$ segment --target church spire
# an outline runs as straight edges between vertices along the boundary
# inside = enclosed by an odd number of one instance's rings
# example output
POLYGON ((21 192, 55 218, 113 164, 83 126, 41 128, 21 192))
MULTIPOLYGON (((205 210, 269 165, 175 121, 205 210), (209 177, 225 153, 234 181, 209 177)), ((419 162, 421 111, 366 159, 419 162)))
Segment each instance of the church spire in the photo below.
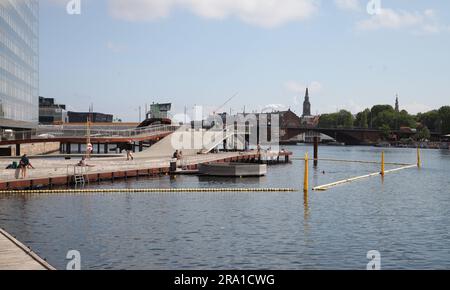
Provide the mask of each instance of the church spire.
POLYGON ((395 110, 397 112, 401 111, 400 110, 399 107, 399 103, 398 94, 396 95, 395 110))
POLYGON ((306 88, 305 99, 303 105, 303 117, 311 116, 311 106, 309 98, 309 89, 308 87, 306 88))

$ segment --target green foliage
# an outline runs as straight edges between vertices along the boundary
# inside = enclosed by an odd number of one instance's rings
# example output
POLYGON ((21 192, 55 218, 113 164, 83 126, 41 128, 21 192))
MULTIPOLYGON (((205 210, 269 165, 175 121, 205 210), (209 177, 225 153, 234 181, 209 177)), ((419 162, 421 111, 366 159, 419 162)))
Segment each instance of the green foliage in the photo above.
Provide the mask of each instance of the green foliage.
POLYGON ((385 125, 389 126, 390 129, 397 130, 401 127, 405 127, 416 128, 416 122, 414 117, 404 110, 400 112, 396 112, 392 106, 388 105, 376 105, 371 109, 370 114, 371 124, 372 128, 379 129, 386 127, 385 125))
POLYGON ((371 112, 372 116, 375 117, 380 113, 385 112, 390 112, 394 113, 395 112, 394 108, 390 105, 376 105, 372 107, 371 112))
POLYGON ((396 114, 395 119, 396 117, 396 124, 397 124, 396 128, 398 129, 401 127, 406 127, 415 128, 417 127, 417 123, 415 120, 414 116, 410 115, 407 111, 403 110, 401 112, 396 114))
POLYGON ((319 123, 319 127, 322 128, 333 128, 337 127, 337 115, 335 114, 324 114, 320 116, 319 123))
POLYGON ((445 135, 450 133, 450 106, 441 107, 439 110, 435 110, 424 113, 420 113, 415 116, 411 115, 405 110, 398 112, 390 105, 377 105, 358 113, 355 118, 351 113, 345 110, 335 113, 321 115, 319 122, 319 127, 324 128, 350 128, 354 127, 361 128, 370 128, 383 130, 385 139, 389 137, 391 131, 398 130, 402 127, 408 127, 413 129, 417 128, 419 123, 418 133, 416 137, 420 139, 429 139, 432 131, 445 135))
POLYGON ((420 141, 425 140, 429 140, 431 138, 431 134, 429 129, 425 126, 419 129, 418 130, 416 136, 415 134, 415 139, 420 141))
POLYGON ((450 106, 444 106, 439 109, 439 114, 441 126, 441 133, 445 135, 448 134, 450 134, 450 106))
POLYGON ((380 129, 382 132, 382 136, 384 140, 387 140, 389 137, 391 133, 391 129, 389 125, 387 124, 383 124, 380 128, 380 129))
POLYGON ((416 120, 433 132, 440 132, 441 130, 441 122, 440 116, 438 110, 435 110, 424 113, 420 113, 416 116, 416 120))
POLYGON ((450 134, 450 106, 445 106, 437 110, 433 110, 425 113, 421 113, 416 116, 416 120, 426 127, 432 132, 437 132, 443 134, 443 135, 450 134))
POLYGON ((356 115, 355 123, 355 127, 359 128, 363 128, 365 129, 369 128, 369 117, 371 113, 370 109, 367 109, 361 112, 356 115))
POLYGON ((353 128, 354 120, 354 118, 350 111, 342 110, 337 113, 327 114, 321 115, 319 121, 319 127, 322 128, 353 128))

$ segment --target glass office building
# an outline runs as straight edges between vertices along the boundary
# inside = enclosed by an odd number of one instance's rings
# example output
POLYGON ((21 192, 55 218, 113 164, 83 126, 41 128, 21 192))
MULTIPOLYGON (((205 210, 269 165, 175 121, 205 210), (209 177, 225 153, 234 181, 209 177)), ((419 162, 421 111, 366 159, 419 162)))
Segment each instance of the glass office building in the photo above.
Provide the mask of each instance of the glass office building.
POLYGON ((39 25, 39 7, 38 0, 0 0, 0 128, 31 128, 37 125, 38 121, 38 94, 39 78, 38 74, 39 66, 39 33, 38 29, 39 25))

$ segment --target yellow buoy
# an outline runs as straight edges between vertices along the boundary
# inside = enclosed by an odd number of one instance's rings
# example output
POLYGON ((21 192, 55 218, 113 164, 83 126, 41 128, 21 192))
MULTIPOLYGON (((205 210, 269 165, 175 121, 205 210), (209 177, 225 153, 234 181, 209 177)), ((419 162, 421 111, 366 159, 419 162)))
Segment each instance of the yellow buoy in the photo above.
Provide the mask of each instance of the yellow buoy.
POLYGON ((305 160, 304 177, 304 192, 307 193, 309 188, 309 166, 308 153, 305 153, 305 160))
POLYGON ((421 158, 420 149, 418 146, 417 151, 417 167, 420 168, 421 168, 421 158))

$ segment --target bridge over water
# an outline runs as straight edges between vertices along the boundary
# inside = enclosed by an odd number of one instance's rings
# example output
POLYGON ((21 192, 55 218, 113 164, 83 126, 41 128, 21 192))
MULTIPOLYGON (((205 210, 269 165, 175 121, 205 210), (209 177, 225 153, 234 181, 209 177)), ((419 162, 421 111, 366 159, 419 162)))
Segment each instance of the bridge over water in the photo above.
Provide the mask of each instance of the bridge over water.
MULTIPOLYGON (((381 130, 375 129, 351 128, 301 128, 289 127, 284 129, 285 133, 284 139, 287 140, 291 139, 303 133, 312 132, 320 133, 324 134, 333 138, 338 142, 342 142, 348 145, 353 145, 372 144, 376 143, 380 140, 382 140, 385 133, 381 130)), ((417 134, 413 132, 407 132, 400 130, 392 130, 391 133, 397 136, 401 136, 403 138, 409 138, 417 134)), ((437 140, 441 137, 439 133, 431 133, 432 138, 437 140)))

